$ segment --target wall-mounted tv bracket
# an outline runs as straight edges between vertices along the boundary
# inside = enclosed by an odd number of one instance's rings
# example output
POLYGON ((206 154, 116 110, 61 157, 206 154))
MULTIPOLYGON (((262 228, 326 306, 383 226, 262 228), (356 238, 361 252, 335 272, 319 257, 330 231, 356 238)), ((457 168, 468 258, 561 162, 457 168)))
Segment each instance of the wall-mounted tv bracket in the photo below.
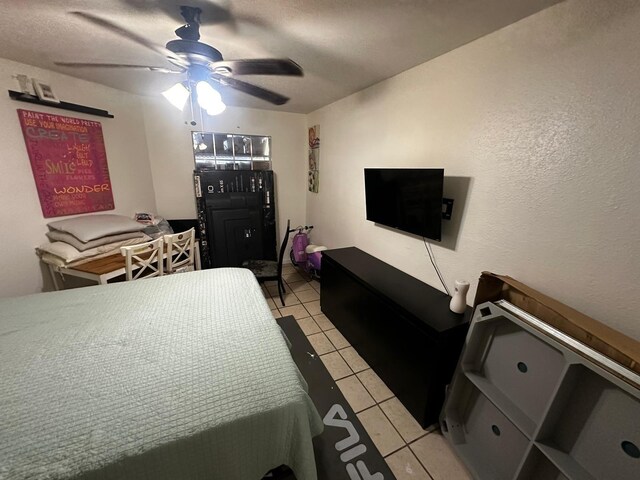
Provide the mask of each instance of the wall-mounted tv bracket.
POLYGON ((446 220, 450 220, 451 218, 452 213, 453 209, 454 199, 444 198, 443 197, 442 208, 442 218, 446 220))

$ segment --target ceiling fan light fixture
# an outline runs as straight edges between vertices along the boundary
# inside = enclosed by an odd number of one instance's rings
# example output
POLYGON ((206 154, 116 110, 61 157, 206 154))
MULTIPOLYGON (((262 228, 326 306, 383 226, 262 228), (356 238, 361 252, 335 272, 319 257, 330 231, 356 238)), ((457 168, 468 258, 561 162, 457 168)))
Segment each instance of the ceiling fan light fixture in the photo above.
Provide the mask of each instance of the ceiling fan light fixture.
POLYGON ((203 81, 198 81, 196 87, 197 101, 201 108, 207 111, 208 114, 213 116, 221 113, 226 109, 226 105, 223 102, 220 93, 211 86, 209 82, 203 81))
POLYGON ((211 116, 219 115, 220 114, 225 111, 226 107, 226 105, 221 101, 207 109, 207 114, 211 116))
POLYGON ((181 111, 183 110, 190 93, 183 83, 179 82, 181 83, 177 83, 167 90, 161 94, 174 106, 181 111))
POLYGON ((197 100, 200 107, 206 110, 213 106, 217 103, 221 103, 222 99, 220 93, 215 90, 208 82, 204 81, 199 81, 196 85, 197 100))
MULTIPOLYGON (((203 82, 221 85, 276 105, 284 105, 290 98, 251 83, 242 81, 235 77, 243 75, 303 76, 303 70, 296 62, 287 58, 268 58, 225 60, 221 52, 212 46, 200 41, 200 16, 202 11, 199 7, 181 6, 180 12, 186 23, 175 31, 179 38, 171 40, 163 47, 154 43, 137 30, 130 30, 108 19, 90 12, 74 11, 70 13, 88 23, 118 35, 164 57, 174 68, 168 68, 155 66, 106 63, 55 62, 56 65, 80 68, 93 67, 105 69, 130 69, 172 74, 186 74, 187 80, 180 85, 176 85, 162 94, 178 109, 183 110, 187 100, 191 98, 190 107, 196 100, 191 87, 199 82, 203 82)), ((199 102, 204 110, 217 111, 223 108, 218 104, 221 100, 199 102)), ((230 19, 228 10, 218 6, 217 18, 230 19)))

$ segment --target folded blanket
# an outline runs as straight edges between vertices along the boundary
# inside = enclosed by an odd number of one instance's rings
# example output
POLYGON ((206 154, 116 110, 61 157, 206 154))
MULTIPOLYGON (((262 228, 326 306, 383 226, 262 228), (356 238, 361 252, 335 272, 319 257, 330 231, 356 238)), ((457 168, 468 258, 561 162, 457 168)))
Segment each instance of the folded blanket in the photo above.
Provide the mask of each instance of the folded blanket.
POLYGON ((36 253, 40 256, 43 261, 60 266, 70 266, 73 264, 78 264, 80 260, 94 259, 100 256, 105 256, 119 252, 119 248, 123 246, 132 245, 149 241, 151 237, 145 236, 123 240, 103 245, 84 251, 80 251, 68 243, 62 242, 53 242, 43 244, 36 248, 36 253))
POLYGON ((146 226, 122 215, 106 214, 100 214, 96 215, 86 215, 48 223, 49 230, 57 230, 69 233, 82 242, 86 242, 107 236, 136 231, 141 231, 146 226))
POLYGON ((60 241, 71 245, 81 252, 101 246, 125 240, 136 239, 138 243, 144 243, 145 233, 141 231, 131 232, 101 237, 84 243, 71 234, 60 230, 52 230, 52 231, 45 233, 51 242, 60 241))

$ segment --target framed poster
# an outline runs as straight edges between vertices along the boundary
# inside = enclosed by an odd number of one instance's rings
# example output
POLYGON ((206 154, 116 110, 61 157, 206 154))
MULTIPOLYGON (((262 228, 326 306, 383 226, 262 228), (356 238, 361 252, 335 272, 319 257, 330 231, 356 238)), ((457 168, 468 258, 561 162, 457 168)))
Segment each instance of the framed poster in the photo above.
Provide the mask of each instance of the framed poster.
POLYGON ((320 135, 320 125, 316 125, 309 128, 309 146, 308 169, 308 190, 314 193, 318 193, 319 187, 319 181, 320 141, 319 135, 320 135))
POLYGON ((18 114, 38 193, 43 214, 45 218, 115 209, 101 125, 95 121, 18 109, 18 114))

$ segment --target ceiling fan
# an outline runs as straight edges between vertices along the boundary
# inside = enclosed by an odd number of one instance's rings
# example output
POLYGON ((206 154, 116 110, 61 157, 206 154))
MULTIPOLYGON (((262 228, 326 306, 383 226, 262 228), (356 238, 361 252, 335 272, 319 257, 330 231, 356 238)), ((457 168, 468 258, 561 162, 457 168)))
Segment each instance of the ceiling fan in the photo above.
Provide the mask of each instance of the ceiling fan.
POLYGON ((174 31, 180 39, 170 40, 164 48, 155 44, 140 34, 129 30, 92 13, 76 11, 71 14, 111 31, 161 55, 174 65, 174 69, 154 66, 123 64, 64 62, 53 62, 57 65, 66 67, 85 68, 89 67, 145 70, 163 73, 186 74, 187 82, 180 82, 163 94, 175 105, 179 108, 183 107, 194 85, 197 87, 198 101, 202 107, 211 112, 219 110, 213 107, 213 103, 221 103, 220 94, 210 86, 217 84, 228 87, 277 105, 284 105, 290 98, 253 84, 239 80, 234 76, 249 75, 268 75, 303 76, 303 69, 291 59, 256 59, 224 60, 220 51, 211 46, 200 41, 200 16, 202 11, 199 7, 181 6, 180 12, 186 23, 174 31), (169 96, 172 89, 177 96, 175 103, 169 96))

